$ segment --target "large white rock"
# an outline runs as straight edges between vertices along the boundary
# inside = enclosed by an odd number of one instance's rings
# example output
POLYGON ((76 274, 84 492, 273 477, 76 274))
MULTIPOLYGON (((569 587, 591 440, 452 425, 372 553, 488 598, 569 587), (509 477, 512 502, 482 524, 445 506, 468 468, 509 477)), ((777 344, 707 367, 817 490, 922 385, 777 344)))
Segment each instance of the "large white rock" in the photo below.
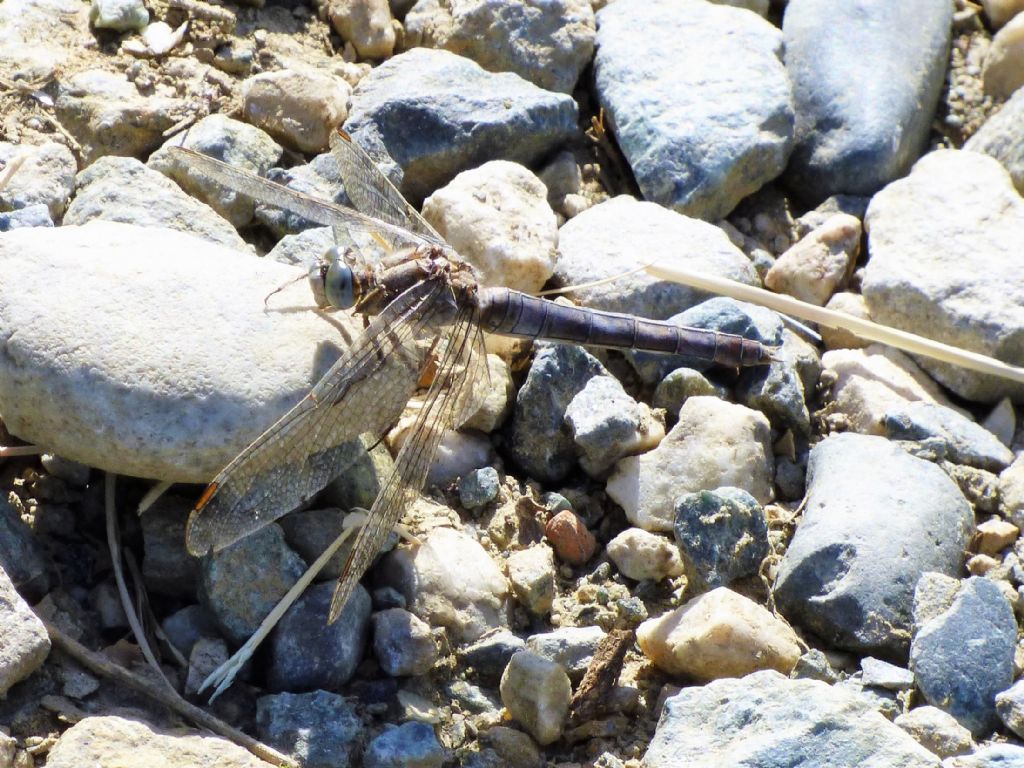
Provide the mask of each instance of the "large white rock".
POLYGON ((266 295, 302 271, 171 230, 140 227, 96 220, 83 226, 16 230, 0 235, 0 388, 0 412, 10 433, 67 458, 117 473, 180 482, 205 482, 307 392, 361 325, 339 312, 329 318, 295 308, 313 306, 307 286, 299 283, 272 298, 270 311, 263 306, 266 295))
POLYGON ((657 448, 643 455, 627 457, 619 461, 606 486, 607 494, 621 506, 631 524, 649 531, 669 531, 673 529, 675 499, 683 494, 729 486, 745 489, 763 505, 772 499, 774 462, 770 439, 770 428, 767 418, 759 412, 712 397, 702 396, 688 399, 680 410, 679 421, 657 448))

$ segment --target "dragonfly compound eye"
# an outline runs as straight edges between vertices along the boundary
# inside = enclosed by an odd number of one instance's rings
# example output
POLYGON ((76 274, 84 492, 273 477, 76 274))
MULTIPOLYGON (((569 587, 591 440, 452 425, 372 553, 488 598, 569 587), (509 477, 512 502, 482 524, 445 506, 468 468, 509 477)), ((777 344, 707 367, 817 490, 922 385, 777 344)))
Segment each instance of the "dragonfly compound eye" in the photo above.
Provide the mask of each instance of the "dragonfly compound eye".
POLYGON ((340 309, 350 309, 355 305, 356 301, 354 286, 354 276, 351 268, 341 260, 332 260, 328 266, 323 277, 322 291, 328 305, 340 309))

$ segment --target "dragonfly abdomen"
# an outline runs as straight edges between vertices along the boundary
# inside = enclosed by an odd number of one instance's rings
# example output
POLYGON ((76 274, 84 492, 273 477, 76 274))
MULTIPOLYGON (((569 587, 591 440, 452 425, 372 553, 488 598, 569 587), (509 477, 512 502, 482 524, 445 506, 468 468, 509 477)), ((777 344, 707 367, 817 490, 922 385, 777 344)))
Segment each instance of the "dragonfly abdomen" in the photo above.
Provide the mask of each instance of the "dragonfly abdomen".
POLYGON ((669 323, 587 308, 561 305, 505 288, 482 288, 478 295, 481 324, 485 331, 502 335, 572 342, 584 345, 641 350, 690 356, 734 367, 765 364, 773 360, 773 348, 738 335, 674 325, 669 323))

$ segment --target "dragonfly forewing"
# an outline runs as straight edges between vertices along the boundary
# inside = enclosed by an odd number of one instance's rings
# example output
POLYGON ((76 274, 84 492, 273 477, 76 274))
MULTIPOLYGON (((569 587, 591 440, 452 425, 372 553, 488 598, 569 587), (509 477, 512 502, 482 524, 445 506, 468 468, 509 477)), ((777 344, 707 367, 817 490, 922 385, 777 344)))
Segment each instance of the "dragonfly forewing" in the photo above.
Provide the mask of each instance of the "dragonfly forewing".
POLYGON ((424 338, 431 338, 451 319, 450 294, 442 281, 424 281, 395 299, 365 330, 308 395, 252 443, 216 477, 190 517, 187 532, 188 551, 198 555, 220 549, 278 519, 317 493, 356 459, 348 443, 365 434, 377 441, 398 418, 415 390, 424 360, 424 338))

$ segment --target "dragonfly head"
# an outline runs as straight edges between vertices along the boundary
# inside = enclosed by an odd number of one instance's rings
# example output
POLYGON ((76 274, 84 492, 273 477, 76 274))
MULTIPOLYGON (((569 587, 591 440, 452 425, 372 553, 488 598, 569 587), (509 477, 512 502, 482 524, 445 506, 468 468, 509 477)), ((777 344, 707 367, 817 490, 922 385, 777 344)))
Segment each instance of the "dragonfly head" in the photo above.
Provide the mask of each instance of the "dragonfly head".
POLYGON ((308 275, 311 290, 317 305, 323 308, 329 307, 341 309, 351 309, 356 303, 355 278, 351 267, 344 258, 339 247, 334 246, 327 250, 324 260, 310 268, 308 275))

